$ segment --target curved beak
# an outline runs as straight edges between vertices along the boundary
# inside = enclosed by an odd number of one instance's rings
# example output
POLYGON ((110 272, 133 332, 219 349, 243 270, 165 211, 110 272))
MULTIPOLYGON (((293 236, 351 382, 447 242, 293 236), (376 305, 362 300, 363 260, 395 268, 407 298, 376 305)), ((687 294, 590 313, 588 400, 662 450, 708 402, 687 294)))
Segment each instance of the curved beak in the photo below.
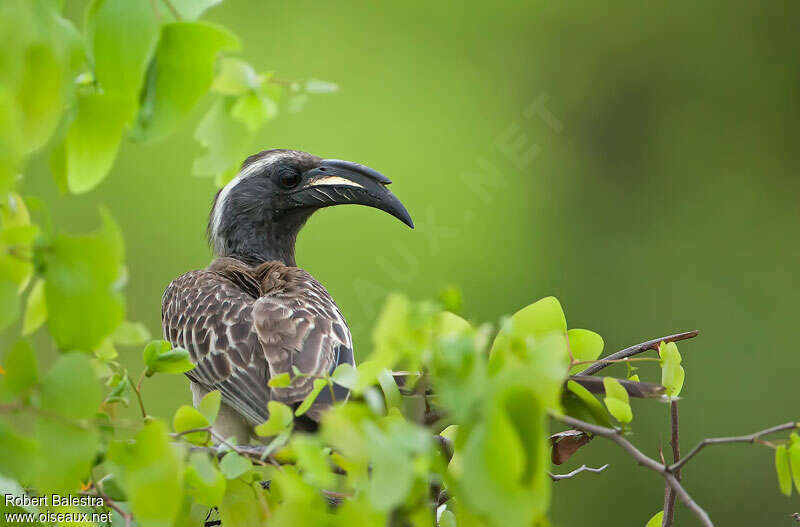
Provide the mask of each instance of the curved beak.
POLYGON ((380 173, 366 166, 353 162, 331 159, 325 159, 320 162, 318 166, 305 172, 302 186, 292 192, 289 196, 296 206, 317 208, 345 204, 357 204, 380 209, 395 217, 413 229, 414 225, 409 213, 402 203, 386 186, 392 182, 380 173))

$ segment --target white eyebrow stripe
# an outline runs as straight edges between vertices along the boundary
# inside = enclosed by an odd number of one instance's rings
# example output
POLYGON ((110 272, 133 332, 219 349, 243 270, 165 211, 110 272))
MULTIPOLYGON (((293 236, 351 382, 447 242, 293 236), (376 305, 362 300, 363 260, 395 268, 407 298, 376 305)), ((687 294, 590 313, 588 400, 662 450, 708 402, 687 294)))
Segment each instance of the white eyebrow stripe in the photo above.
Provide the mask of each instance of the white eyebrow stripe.
POLYGON ((337 176, 324 176, 311 181, 303 188, 307 188, 319 186, 344 186, 360 188, 365 188, 358 183, 348 179, 337 176))
POLYGON ((274 153, 273 155, 258 160, 249 165, 238 173, 231 181, 226 184, 220 192, 217 198, 212 223, 212 239, 216 240, 218 229, 220 224, 225 203, 231 191, 246 178, 262 170, 276 161, 283 155, 274 153))

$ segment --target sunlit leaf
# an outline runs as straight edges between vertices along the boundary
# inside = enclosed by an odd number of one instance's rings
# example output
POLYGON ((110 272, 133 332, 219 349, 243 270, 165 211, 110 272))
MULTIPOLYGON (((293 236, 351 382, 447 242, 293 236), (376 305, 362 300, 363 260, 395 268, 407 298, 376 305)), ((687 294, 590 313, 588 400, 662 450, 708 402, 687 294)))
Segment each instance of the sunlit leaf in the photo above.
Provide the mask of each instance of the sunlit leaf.
POLYGON ((103 214, 103 228, 93 234, 76 236, 60 235, 55 238, 50 249, 44 255, 46 261, 45 278, 45 293, 50 332, 62 349, 92 350, 121 323, 124 317, 124 304, 118 281, 122 272, 122 245, 120 233, 110 216, 103 214))
POLYGON ((220 463, 220 470, 225 477, 230 480, 235 479, 250 471, 252 467, 250 460, 234 452, 228 452, 222 459, 220 463))
POLYGON ((315 379, 313 383, 313 387, 311 391, 302 402, 295 411, 295 415, 298 416, 305 414, 312 405, 321 391, 328 385, 328 381, 325 379, 315 379))
POLYGON ((661 527, 663 519, 663 517, 664 512, 660 511, 652 517, 647 523, 644 527, 661 527))
POLYGON ((13 394, 19 394, 33 387, 39 380, 37 357, 30 343, 25 340, 20 340, 6 353, 2 363, 5 370, 4 378, 0 380, 3 384, 4 389, 13 394))
POLYGON ((189 352, 180 348, 170 349, 172 345, 165 341, 153 341, 146 346, 143 352, 143 360, 147 367, 147 376, 150 376, 157 372, 176 374, 183 373, 195 367, 190 358, 189 352))
POLYGON ((146 343, 150 338, 150 333, 144 324, 137 322, 123 321, 113 333, 111 337, 115 344, 126 346, 136 346, 146 343))
POLYGON ((667 395, 671 397, 677 397, 680 393, 684 382, 685 374, 684 370, 681 364, 682 359, 675 342, 665 343, 659 344, 660 363, 662 370, 662 377, 661 384, 665 386, 667 395))
POLYGON ((792 477, 796 489, 800 494, 800 442, 795 441, 789 446, 787 451, 790 461, 792 477))
POLYGON ((129 505, 137 523, 143 526, 170 526, 179 513, 183 499, 183 466, 181 458, 171 444, 171 440, 163 423, 157 420, 152 420, 146 424, 142 430, 136 434, 134 442, 114 441, 109 448, 108 457, 111 463, 119 469, 115 473, 119 475, 121 485, 129 499, 129 505))
POLYGON ((612 416, 622 423, 630 423, 633 417, 632 410, 630 406, 628 393, 616 379, 606 376, 603 380, 606 394, 604 400, 605 404, 612 416))
POLYGON ((212 176, 236 169, 249 152, 250 135, 245 125, 233 118, 231 114, 232 108, 236 101, 236 97, 221 97, 212 107, 201 120, 195 131, 195 137, 206 149, 206 153, 194 162, 192 172, 196 175, 207 175, 212 176))
MULTIPOLYGON (((570 329, 567 333, 571 353, 575 361, 589 361, 596 360, 602 353, 604 346, 604 342, 601 336, 594 332, 583 329, 570 329)), ((570 373, 576 373, 586 368, 588 365, 579 365, 571 368, 570 373)))
POLYGON ((194 20, 200 17, 206 10, 219 4, 223 1, 221 0, 170 0, 171 4, 175 7, 184 19, 194 20))
POLYGON ((238 97, 231 109, 231 116, 236 120, 244 124, 251 133, 255 133, 266 121, 275 117, 278 112, 278 106, 270 99, 262 96, 257 93, 249 93, 238 97))
POLYGON ((75 492, 88 475, 98 444, 98 435, 91 422, 101 401, 101 393, 88 356, 81 353, 74 352, 60 356, 41 381, 41 412, 38 419, 37 436, 41 446, 38 469, 37 484, 40 490, 64 493, 75 492))
POLYGON ((76 114, 64 139, 64 147, 60 152, 64 156, 62 162, 67 185, 70 192, 77 194, 88 192, 100 183, 109 172, 113 164, 126 126, 133 116, 135 108, 134 102, 103 93, 92 93, 83 95, 78 98, 76 114))
POLYGON ((94 0, 88 8, 86 16, 86 27, 87 41, 94 68, 96 78, 105 93, 133 103, 138 98, 147 66, 155 50, 158 37, 158 24, 157 17, 149 0, 94 0))
POLYGON ((268 386, 276 388, 288 387, 292 383, 292 378, 288 372, 285 372, 271 377, 268 382, 268 386))
POLYGON ((775 451, 775 465, 780 489, 783 494, 787 496, 791 496, 792 486, 792 476, 790 468, 790 461, 788 451, 785 445, 779 445, 775 451))
POLYGON ((29 294, 26 301, 26 307, 23 322, 23 335, 29 335, 37 330, 47 319, 47 310, 44 289, 45 281, 40 279, 36 281, 29 294))
POLYGON ((217 507, 221 505, 226 488, 226 480, 224 476, 214 465, 205 453, 196 452, 191 455, 190 460, 185 472, 186 492, 196 500, 204 505, 211 507, 217 507))
POLYGON ((261 525, 262 518, 260 513, 261 509, 260 505, 256 497, 255 490, 244 482, 235 479, 228 482, 222 503, 220 507, 220 514, 222 525, 229 527, 250 527, 261 525))
POLYGON ((221 404, 221 392, 218 390, 213 390, 204 395, 197 406, 197 410, 207 419, 211 425, 215 422, 219 412, 221 404))
MULTIPOLYGON (((188 405, 182 405, 175 413, 173 419, 173 427, 176 433, 181 433, 200 428, 207 428, 210 424, 207 418, 198 410, 188 405)), ((206 431, 197 431, 183 434, 182 437, 189 442, 198 445, 206 445, 210 439, 210 433, 206 431)))
POLYGON ((211 85, 214 74, 214 65, 219 51, 239 48, 237 37, 222 27, 202 22, 176 22, 164 25, 152 67, 149 70, 145 92, 136 127, 132 135, 138 140, 159 140, 170 134, 195 106, 211 85))
POLYGON ((292 409, 284 404, 277 401, 268 401, 267 406, 269 417, 267 421, 255 427, 254 430, 256 434, 262 437, 267 437, 274 436, 291 429, 293 423, 294 415, 292 409))
POLYGON ((260 86, 261 80, 250 64, 238 58, 232 57, 227 57, 220 61, 219 71, 213 81, 212 90, 223 95, 242 95, 257 89, 260 86))

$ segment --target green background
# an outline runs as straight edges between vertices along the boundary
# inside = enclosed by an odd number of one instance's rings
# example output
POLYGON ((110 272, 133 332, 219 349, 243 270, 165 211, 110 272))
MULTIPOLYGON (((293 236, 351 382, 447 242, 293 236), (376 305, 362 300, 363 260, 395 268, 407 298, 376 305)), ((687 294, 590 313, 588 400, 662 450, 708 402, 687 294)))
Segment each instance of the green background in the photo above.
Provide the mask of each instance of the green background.
MULTIPOLYGON (((286 79, 319 78, 339 83, 339 94, 314 96, 300 114, 283 113, 262 131, 253 150, 282 146, 364 163, 385 173, 419 225, 413 232, 378 210, 344 206, 316 213, 300 237, 297 261, 327 286, 350 322, 360 357, 370 351, 369 329, 384 295, 396 289, 422 299, 451 284, 463 289, 467 318, 491 322, 545 295, 561 299, 571 326, 592 328, 606 337, 607 351, 680 330, 701 329, 700 338, 681 345, 687 376, 681 407, 683 452, 703 437, 747 433, 798 417, 797 291, 800 148, 796 124, 800 116, 800 8, 796 2, 666 2, 488 3, 263 2, 229 0, 203 17, 230 27, 243 38, 243 58, 286 79), (547 112, 533 112, 537 101, 547 112)), ((191 137, 202 107, 174 138, 156 145, 124 144, 110 177, 90 194, 61 201, 43 155, 30 166, 22 191, 47 196, 59 225, 67 230, 93 229, 99 222, 98 204, 106 205, 119 222, 127 240, 129 319, 144 321, 154 334, 160 333, 160 297, 168 282, 180 274, 209 263, 204 227, 214 191, 212 181, 190 176, 191 162, 202 150, 191 137)), ((771 451, 757 446, 733 445, 706 451, 683 473, 686 487, 719 525, 791 525, 800 500, 779 495, 771 451)), ((662 506, 662 479, 638 467, 613 446, 598 440, 575 456, 569 464, 611 465, 603 475, 588 474, 555 485, 552 518, 555 525, 641 525, 662 506)), ((655 402, 635 403, 635 442, 650 456, 667 443, 667 407, 655 402)), ((187 380, 166 376, 145 381, 149 411, 164 418, 190 399, 187 380)), ((139 350, 127 350, 123 360, 139 371, 139 350)), ((696 525, 694 517, 681 507, 677 525, 696 525)), ((657 368, 643 366, 643 377, 658 379, 657 368)), ((67 6, 79 21, 81 4, 67 6)))

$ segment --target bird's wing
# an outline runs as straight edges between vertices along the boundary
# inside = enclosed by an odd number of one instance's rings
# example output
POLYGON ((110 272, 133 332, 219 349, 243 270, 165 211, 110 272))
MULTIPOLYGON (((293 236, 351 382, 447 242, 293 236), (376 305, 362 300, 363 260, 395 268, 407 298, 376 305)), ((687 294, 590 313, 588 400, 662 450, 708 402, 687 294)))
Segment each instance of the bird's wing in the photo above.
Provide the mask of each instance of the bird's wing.
MULTIPOLYGON (((342 363, 354 364, 353 349, 350 332, 339 309, 323 286, 307 273, 297 268, 282 267, 264 279, 265 294, 253 303, 253 322, 269 366, 270 377, 288 372, 293 381, 289 387, 272 389, 272 398, 290 405, 299 403, 311 392, 314 379, 330 374, 342 363), (296 376, 296 371, 303 375, 296 376)), ((327 388, 321 392, 308 412, 311 418, 317 420, 322 410, 334 402, 346 400, 349 391, 336 385, 331 393, 327 388)))
MULTIPOLYGON (((162 322, 165 338, 174 345, 188 350, 195 367, 187 373, 188 378, 209 390, 220 389, 224 402, 253 424, 259 424, 268 418, 267 401, 276 400, 291 405, 299 404, 312 389, 314 379, 333 372, 343 362, 354 364, 351 336, 341 312, 322 285, 303 270, 274 263, 250 270, 227 259, 219 259, 206 270, 187 273, 171 283, 162 300, 162 322), (287 388, 269 388, 270 377, 287 372, 294 380, 287 388), (295 368, 304 375, 295 379, 295 368)), ((347 399, 348 390, 337 386, 333 392, 324 389, 307 414, 318 421, 322 410, 334 402, 347 399)))
POLYGON ((162 299, 162 324, 165 339, 173 345, 187 350, 195 367, 185 375, 208 390, 219 390, 225 403, 255 425, 268 419, 267 405, 270 395, 268 365, 257 335, 253 330, 252 310, 255 299, 238 284, 214 272, 202 270, 189 272, 173 281, 166 290, 162 299))

